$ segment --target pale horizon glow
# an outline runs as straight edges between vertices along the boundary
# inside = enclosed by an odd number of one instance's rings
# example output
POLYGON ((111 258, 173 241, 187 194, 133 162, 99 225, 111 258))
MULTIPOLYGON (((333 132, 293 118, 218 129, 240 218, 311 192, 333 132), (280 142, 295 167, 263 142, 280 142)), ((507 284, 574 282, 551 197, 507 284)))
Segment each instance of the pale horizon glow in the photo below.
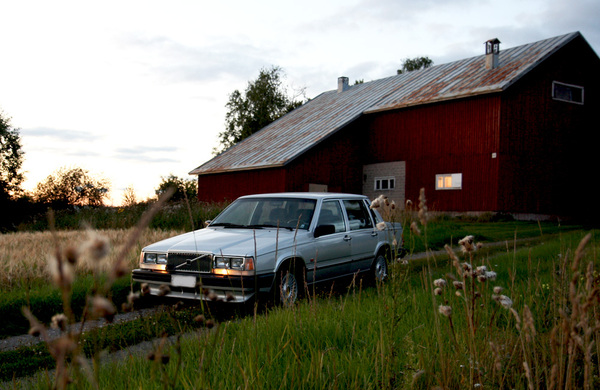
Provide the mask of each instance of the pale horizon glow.
POLYGON ((599 2, 595 0, 475 1, 471 0, 414 2, 403 0, 308 1, 292 3, 276 1, 231 1, 227 2, 181 1, 108 1, 97 3, 74 1, 0 1, 1 18, 0 37, 3 59, 0 63, 0 109, 20 131, 24 152, 25 189, 30 190, 60 167, 80 167, 111 181, 110 204, 120 204, 126 187, 133 187, 139 201, 152 196, 162 177, 174 174, 185 179, 194 179, 187 173, 210 159, 223 129, 228 95, 236 89, 243 91, 262 67, 280 66, 286 74, 285 83, 295 89, 305 88, 309 98, 337 87, 337 77, 368 81, 394 75, 404 59, 426 55, 438 64, 483 54, 485 40, 499 38, 503 49, 579 30, 597 53, 600 47, 599 2))

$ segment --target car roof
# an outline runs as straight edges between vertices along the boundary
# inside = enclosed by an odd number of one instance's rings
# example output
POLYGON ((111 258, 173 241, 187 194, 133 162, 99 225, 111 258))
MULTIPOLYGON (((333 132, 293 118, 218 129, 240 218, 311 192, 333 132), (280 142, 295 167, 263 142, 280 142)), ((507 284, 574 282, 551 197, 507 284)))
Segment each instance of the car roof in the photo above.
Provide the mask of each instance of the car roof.
POLYGON ((259 198, 271 198, 275 197, 280 198, 287 198, 310 199, 316 199, 314 200, 323 199, 368 199, 365 195, 356 194, 340 193, 316 192, 283 192, 279 193, 274 193, 256 194, 243 196, 238 199, 259 198))

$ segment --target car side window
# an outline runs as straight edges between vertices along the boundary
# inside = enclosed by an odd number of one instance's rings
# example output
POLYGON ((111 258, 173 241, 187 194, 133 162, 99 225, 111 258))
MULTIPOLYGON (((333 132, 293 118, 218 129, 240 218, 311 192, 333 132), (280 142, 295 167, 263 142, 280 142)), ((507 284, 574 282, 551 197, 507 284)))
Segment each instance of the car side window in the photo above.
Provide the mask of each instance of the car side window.
POLYGON ((348 217, 350 230, 356 230, 368 228, 373 228, 373 223, 370 217, 369 212, 365 205, 363 201, 359 200, 344 200, 344 205, 348 217))
POLYGON ((318 226, 325 225, 333 225, 335 228, 335 232, 344 232, 346 229, 342 209, 338 201, 325 201, 322 205, 320 215, 319 214, 318 226))

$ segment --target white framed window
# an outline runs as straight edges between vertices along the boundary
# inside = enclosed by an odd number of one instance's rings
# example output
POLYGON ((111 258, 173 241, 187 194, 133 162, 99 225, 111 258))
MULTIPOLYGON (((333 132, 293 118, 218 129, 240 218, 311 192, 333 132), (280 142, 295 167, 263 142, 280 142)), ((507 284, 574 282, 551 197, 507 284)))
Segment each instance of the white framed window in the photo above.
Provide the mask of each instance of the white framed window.
POLYGON ((553 81, 552 86, 552 99, 562 101, 584 105, 584 88, 580 86, 553 81))
POLYGON ((436 190, 458 189, 462 189, 462 173, 454 173, 452 174, 440 174, 436 175, 436 190))
POLYGON ((378 191, 383 190, 391 190, 395 189, 395 177, 391 176, 387 177, 376 177, 374 181, 374 190, 378 191))

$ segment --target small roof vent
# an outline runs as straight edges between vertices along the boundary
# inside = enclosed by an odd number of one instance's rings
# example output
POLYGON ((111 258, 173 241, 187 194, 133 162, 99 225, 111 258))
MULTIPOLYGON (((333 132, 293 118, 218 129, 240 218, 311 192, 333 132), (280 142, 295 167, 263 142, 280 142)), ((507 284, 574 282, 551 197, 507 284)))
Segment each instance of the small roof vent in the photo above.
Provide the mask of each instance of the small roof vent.
POLYGON ((496 38, 489 40, 485 42, 486 65, 486 69, 494 69, 499 67, 499 63, 500 41, 496 38))
POLYGON ((338 77, 338 87, 337 92, 340 93, 347 90, 349 87, 349 81, 348 77, 342 76, 343 77, 338 77))

